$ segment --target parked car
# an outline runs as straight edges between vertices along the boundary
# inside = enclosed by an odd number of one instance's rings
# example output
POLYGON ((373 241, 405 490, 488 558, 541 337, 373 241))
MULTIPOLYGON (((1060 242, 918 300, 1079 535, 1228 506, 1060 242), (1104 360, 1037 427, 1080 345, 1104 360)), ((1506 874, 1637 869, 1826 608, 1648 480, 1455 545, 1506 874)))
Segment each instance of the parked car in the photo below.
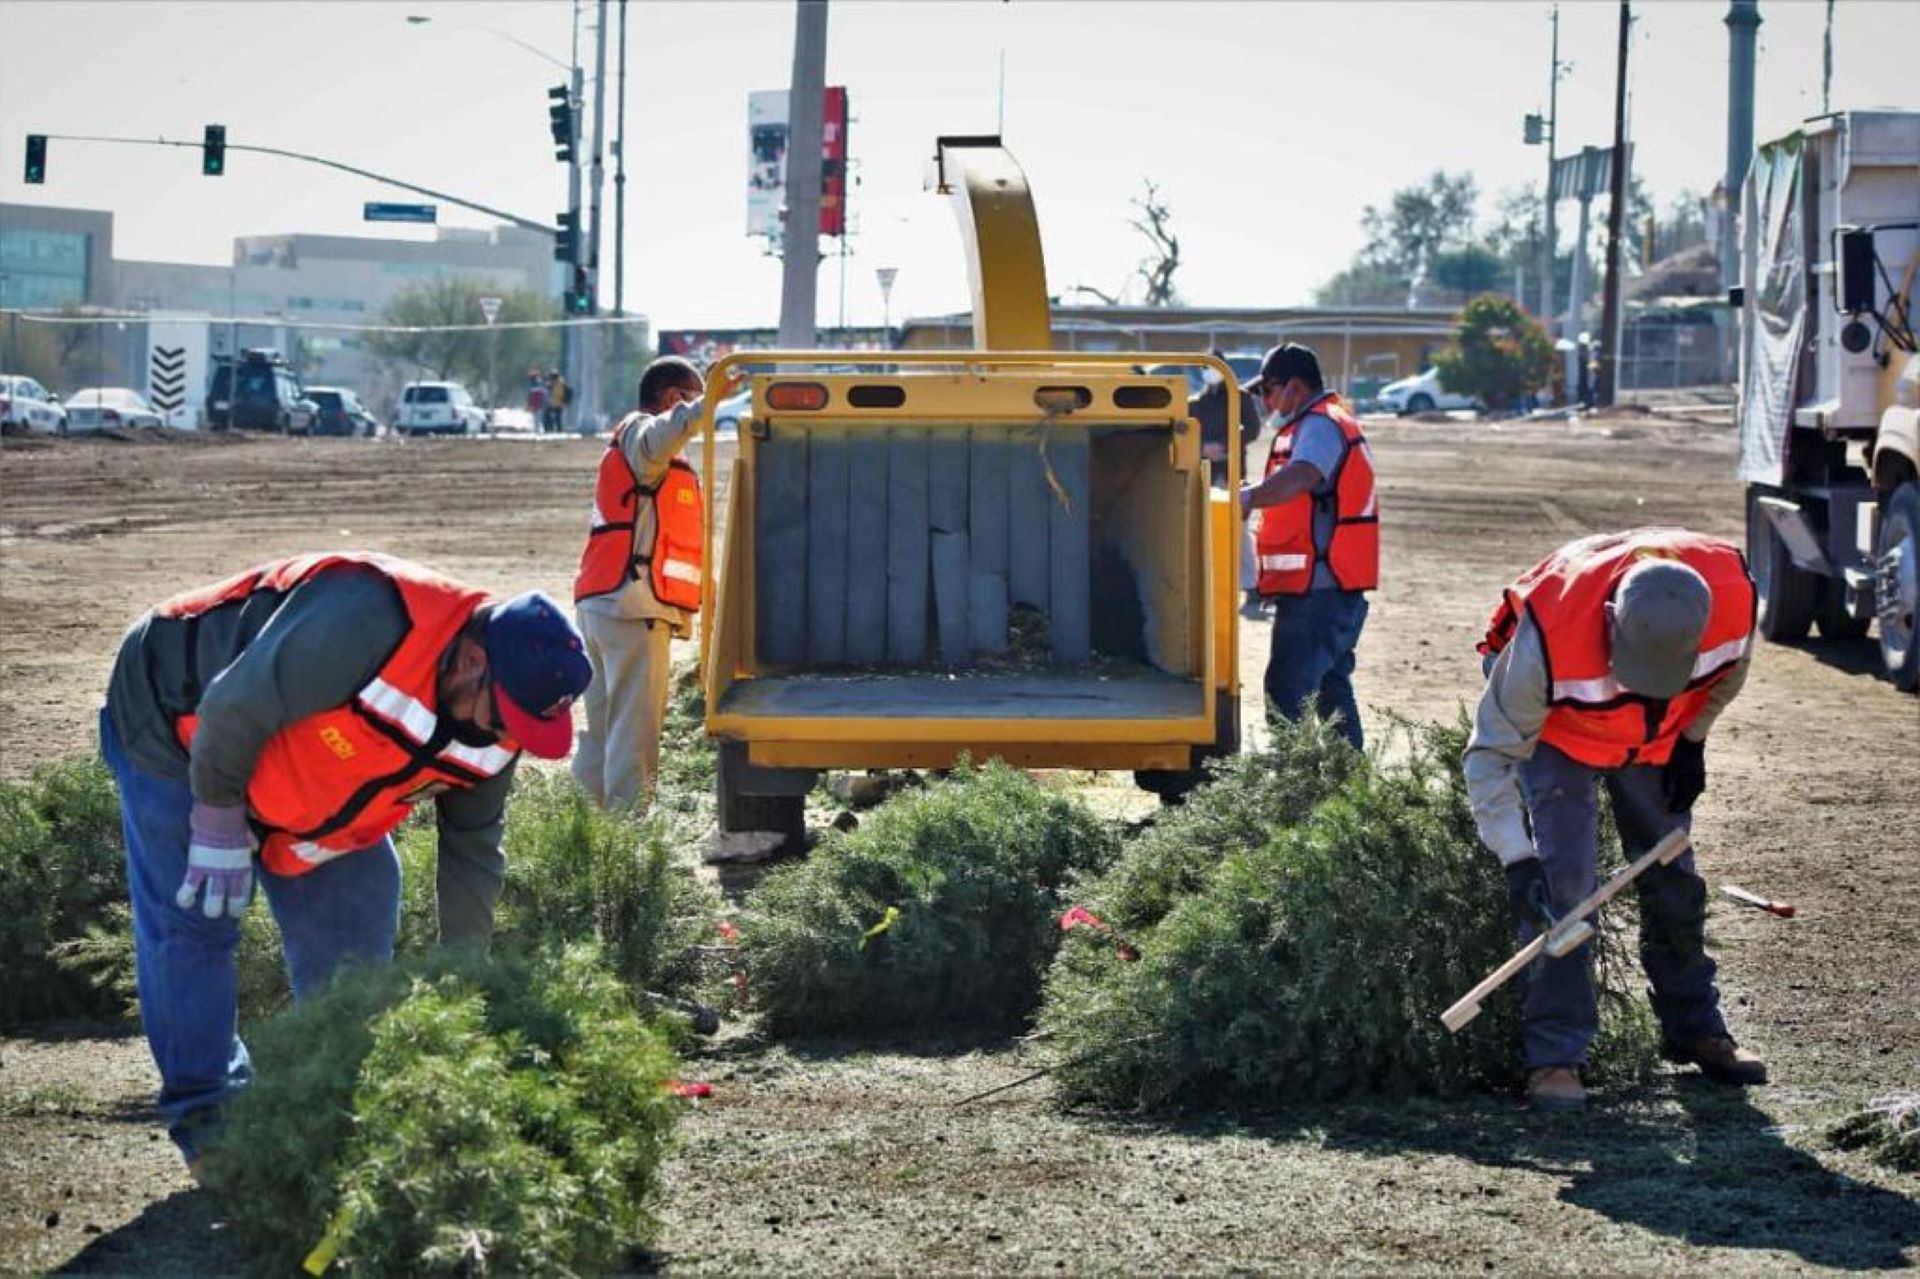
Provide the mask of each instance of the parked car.
POLYGON ((207 424, 210 428, 274 431, 298 434, 311 430, 318 406, 304 396, 298 377, 276 350, 257 348, 244 351, 237 365, 230 358, 218 357, 207 399, 207 424))
POLYGON ((1442 386, 1437 368, 1430 367, 1418 375, 1388 383, 1378 391, 1377 401, 1383 411, 1402 415, 1440 410, 1475 409, 1483 407, 1477 399, 1449 391, 1442 386))
POLYGON ((164 418, 138 393, 128 388, 110 387, 82 389, 73 393, 65 403, 69 430, 80 431, 124 426, 141 427, 158 427, 164 425, 164 418))
POLYGON ((308 387, 305 396, 317 406, 312 430, 315 435, 371 437, 381 433, 380 424, 350 389, 329 387, 308 387))
POLYGON ((403 389, 394 419, 394 429, 403 434, 474 434, 486 429, 486 414, 473 400, 467 389, 459 382, 413 382, 403 389))
POLYGON ((61 404, 58 396, 48 391, 33 378, 20 375, 0 375, 0 430, 12 428, 35 432, 65 434, 68 429, 68 416, 61 404))

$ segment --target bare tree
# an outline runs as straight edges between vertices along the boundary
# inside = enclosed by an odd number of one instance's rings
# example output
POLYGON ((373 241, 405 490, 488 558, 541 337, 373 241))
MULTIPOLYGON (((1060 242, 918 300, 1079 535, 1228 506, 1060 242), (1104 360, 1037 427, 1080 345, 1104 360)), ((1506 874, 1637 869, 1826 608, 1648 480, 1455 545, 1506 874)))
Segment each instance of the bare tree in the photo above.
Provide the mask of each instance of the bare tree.
POLYGON ((1139 213, 1129 224, 1149 240, 1153 250, 1136 270, 1146 285, 1144 304, 1150 307, 1175 306, 1180 300, 1174 284, 1174 277, 1180 265, 1180 243, 1172 227, 1172 213, 1156 183, 1151 178, 1143 178, 1145 194, 1132 202, 1139 213))
POLYGON ((1110 306, 1121 305, 1132 280, 1137 277, 1145 286, 1143 304, 1150 307, 1176 306, 1180 300, 1173 281, 1180 264, 1180 244, 1172 226, 1172 214, 1157 185, 1149 178, 1143 178, 1145 193, 1129 202, 1138 213, 1128 223, 1150 242, 1152 249, 1118 290, 1111 292, 1091 285, 1075 284, 1070 293, 1089 295, 1110 306))

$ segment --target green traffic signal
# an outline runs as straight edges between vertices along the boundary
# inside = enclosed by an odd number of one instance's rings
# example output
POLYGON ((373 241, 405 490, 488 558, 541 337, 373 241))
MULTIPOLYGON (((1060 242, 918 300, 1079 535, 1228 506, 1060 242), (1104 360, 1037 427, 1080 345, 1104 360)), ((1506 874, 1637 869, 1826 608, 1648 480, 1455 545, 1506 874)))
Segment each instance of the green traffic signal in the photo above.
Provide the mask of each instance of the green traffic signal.
POLYGON ((43 184, 45 179, 47 140, 46 135, 28 134, 26 142, 26 152, 24 181, 29 184, 43 184))
POLYGON ((205 126, 203 141, 203 176, 221 176, 224 172, 224 159, 226 143, 226 132, 223 125, 211 124, 205 126))

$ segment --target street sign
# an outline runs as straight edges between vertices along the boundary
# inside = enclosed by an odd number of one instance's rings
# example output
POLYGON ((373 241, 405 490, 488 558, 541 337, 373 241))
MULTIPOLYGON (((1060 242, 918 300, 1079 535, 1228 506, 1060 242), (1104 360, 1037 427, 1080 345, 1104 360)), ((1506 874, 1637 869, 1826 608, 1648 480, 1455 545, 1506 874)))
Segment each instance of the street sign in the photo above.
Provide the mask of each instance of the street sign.
POLYGON ((495 323, 500 313, 503 299, 497 296, 483 296, 478 299, 478 303, 487 323, 490 325, 495 323))
POLYGON ((430 204, 407 204, 370 202, 363 205, 363 220, 417 223, 437 223, 437 207, 430 204))
MULTIPOLYGON (((1588 146, 1579 152, 1557 158, 1552 171, 1549 198, 1556 201, 1567 199, 1586 201, 1609 190, 1613 149, 1588 146)), ((1632 167, 1633 149, 1630 144, 1627 154, 1628 169, 1632 167)))

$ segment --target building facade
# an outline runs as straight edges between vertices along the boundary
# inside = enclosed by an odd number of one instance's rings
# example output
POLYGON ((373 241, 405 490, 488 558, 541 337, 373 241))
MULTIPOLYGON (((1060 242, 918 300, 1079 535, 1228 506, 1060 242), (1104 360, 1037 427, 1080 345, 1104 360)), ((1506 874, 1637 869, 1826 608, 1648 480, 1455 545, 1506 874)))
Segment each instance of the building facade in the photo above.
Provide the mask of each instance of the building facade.
MULTIPOLYGON (((351 386, 372 404, 388 404, 413 372, 388 367, 367 354, 357 327, 378 323, 387 305, 410 286, 450 276, 477 278, 503 291, 526 290, 552 296, 560 287, 549 236, 505 225, 488 229, 438 228, 432 241, 296 233, 239 237, 228 266, 114 258, 111 212, 0 203, 0 309, 35 311, 95 308, 134 312, 246 317, 249 323, 211 325, 211 353, 222 356, 232 347, 273 346, 294 357, 305 382, 351 386)), ((105 366, 89 372, 89 379, 143 388, 144 345, 126 334, 141 325, 129 319, 95 342, 105 366)))

